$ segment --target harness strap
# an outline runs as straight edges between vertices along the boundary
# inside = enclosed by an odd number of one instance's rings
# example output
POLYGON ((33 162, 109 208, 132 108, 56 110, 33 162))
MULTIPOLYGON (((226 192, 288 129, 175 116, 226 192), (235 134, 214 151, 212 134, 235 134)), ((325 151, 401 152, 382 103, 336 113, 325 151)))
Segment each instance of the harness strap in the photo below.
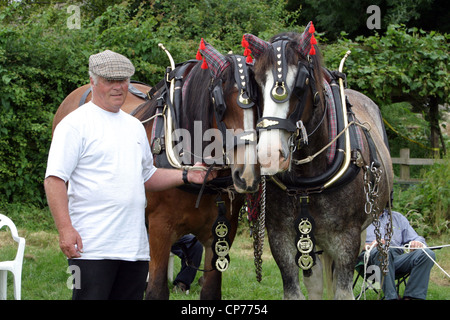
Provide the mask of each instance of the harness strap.
POLYGON ((195 206, 195 208, 198 208, 199 206, 200 201, 204 191, 206 185, 207 179, 210 173, 213 168, 213 166, 210 166, 206 172, 204 180, 198 195, 197 200, 195 206))
POLYGON ((296 258, 296 262, 299 268, 303 270, 305 276, 311 276, 311 269, 314 265, 316 261, 314 249, 315 245, 315 239, 314 235, 315 227, 315 223, 313 218, 310 214, 308 209, 309 205, 309 195, 303 195, 299 197, 300 205, 300 211, 295 221, 297 251, 296 258))
POLYGON ((231 228, 230 223, 226 217, 226 210, 225 203, 222 199, 220 193, 216 200, 216 205, 218 208, 218 216, 215 222, 212 227, 212 231, 214 239, 213 241, 212 248, 213 253, 212 264, 213 268, 223 273, 228 267, 230 262, 230 258, 229 254, 230 248, 229 232, 231 228))

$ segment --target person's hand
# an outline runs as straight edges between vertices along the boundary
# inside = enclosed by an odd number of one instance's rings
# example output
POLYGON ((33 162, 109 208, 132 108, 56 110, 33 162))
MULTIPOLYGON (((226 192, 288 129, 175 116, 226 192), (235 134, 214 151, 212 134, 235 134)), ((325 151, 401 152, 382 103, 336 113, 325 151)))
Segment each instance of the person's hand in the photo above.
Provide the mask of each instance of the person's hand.
POLYGON ((82 240, 78 232, 72 227, 59 231, 59 244, 62 251, 69 259, 73 258, 77 258, 81 257, 81 253, 83 252, 83 247, 82 240))
POLYGON ((424 244, 418 241, 410 241, 408 247, 410 251, 411 249, 411 251, 415 249, 424 247, 424 244))
MULTIPOLYGON (((201 169, 197 169, 194 167, 206 167, 204 164, 197 162, 192 169, 188 170, 187 175, 187 179, 190 183, 199 184, 203 184, 204 181, 206 176, 207 170, 201 169)), ((213 170, 208 174, 207 181, 211 181, 213 179, 217 177, 217 172, 213 170)))

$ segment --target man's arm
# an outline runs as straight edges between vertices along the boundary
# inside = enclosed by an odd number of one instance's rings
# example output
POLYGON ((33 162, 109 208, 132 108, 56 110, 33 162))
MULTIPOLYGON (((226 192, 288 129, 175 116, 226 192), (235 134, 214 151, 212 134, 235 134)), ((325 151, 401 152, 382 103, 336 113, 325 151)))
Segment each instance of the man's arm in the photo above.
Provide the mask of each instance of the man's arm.
MULTIPOLYGON (((158 168, 149 179, 145 182, 145 186, 146 190, 154 192, 161 191, 179 186, 184 184, 183 177, 183 170, 173 169, 158 168)), ((206 170, 187 170, 187 181, 191 183, 202 184, 206 176, 206 170)), ((216 177, 217 173, 212 171, 208 177, 207 181, 209 181, 216 177)))
POLYGON ((62 252, 69 258, 74 258, 81 257, 80 252, 82 252, 83 247, 81 238, 77 231, 73 227, 69 216, 67 190, 65 182, 60 178, 53 176, 49 176, 44 181, 44 187, 46 192, 48 204, 59 233, 59 242, 62 252))

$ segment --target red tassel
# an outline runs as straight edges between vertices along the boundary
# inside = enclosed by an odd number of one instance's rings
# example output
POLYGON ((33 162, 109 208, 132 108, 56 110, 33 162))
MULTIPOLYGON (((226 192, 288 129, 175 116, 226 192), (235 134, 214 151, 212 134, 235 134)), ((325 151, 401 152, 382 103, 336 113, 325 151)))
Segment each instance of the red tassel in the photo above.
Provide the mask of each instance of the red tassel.
POLYGON ((201 66, 201 69, 208 69, 208 66, 205 59, 204 58, 201 66))
POLYGON ((309 33, 314 33, 315 32, 315 28, 312 22, 311 21, 311 25, 309 29, 309 33))
POLYGON ((312 35, 310 43, 312 44, 310 45, 314 45, 317 44, 317 40, 315 39, 314 35, 312 35))
POLYGON ((196 55, 196 59, 198 60, 202 60, 202 56, 199 50, 198 50, 196 55))
POLYGON ((247 64, 248 63, 252 63, 253 61, 252 57, 249 55, 248 55, 246 59, 247 64))
POLYGON ((316 53, 314 46, 312 45, 310 50, 309 55, 315 55, 316 53))
POLYGON ((247 40, 245 39, 245 35, 243 35, 241 43, 242 47, 247 48, 248 48, 249 44, 247 40))
POLYGON ((244 56, 249 56, 251 54, 251 50, 247 48, 244 50, 244 56))
POLYGON ((204 40, 205 39, 201 38, 200 46, 199 49, 201 50, 205 50, 206 48, 204 41, 204 40))

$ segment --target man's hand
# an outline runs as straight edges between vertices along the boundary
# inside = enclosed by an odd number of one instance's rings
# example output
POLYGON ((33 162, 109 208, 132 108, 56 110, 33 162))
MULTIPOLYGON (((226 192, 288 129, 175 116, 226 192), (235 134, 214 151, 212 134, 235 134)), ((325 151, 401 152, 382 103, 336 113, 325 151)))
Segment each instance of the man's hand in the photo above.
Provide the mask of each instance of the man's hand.
POLYGON ((408 247, 411 251, 418 248, 423 248, 424 246, 424 244, 418 241, 411 241, 410 243, 409 241, 408 247))
MULTIPOLYGON (((195 167, 204 167, 204 164, 198 163, 196 163, 192 169, 188 170, 187 175, 187 180, 191 183, 199 184, 203 184, 207 171, 205 170, 199 169, 195 169, 195 167)), ((208 176, 207 181, 211 181, 213 179, 217 177, 217 172, 213 170, 212 170, 208 176)))
POLYGON ((81 253, 83 252, 83 247, 82 240, 78 232, 72 227, 70 227, 59 231, 59 244, 62 251, 69 259, 73 258, 77 258, 81 257, 81 253))

